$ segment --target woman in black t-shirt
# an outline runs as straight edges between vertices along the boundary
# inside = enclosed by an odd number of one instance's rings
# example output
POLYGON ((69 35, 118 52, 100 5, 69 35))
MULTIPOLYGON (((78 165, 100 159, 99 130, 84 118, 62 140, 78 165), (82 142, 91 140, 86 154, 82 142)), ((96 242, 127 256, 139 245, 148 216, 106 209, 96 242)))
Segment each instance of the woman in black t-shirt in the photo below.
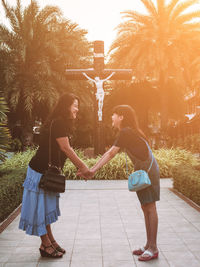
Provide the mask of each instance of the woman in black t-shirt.
MULTIPOLYGON (((121 105, 114 108, 112 119, 112 123, 113 127, 119 130, 118 135, 113 145, 101 158, 91 169, 88 177, 92 177, 95 173, 98 170, 115 156, 119 152, 120 148, 125 150, 130 158, 134 165, 134 170, 138 170, 140 169, 147 170, 150 166, 152 159, 153 161, 152 166, 149 172, 149 177, 151 181, 151 186, 137 192, 138 197, 144 214, 147 240, 145 246, 135 250, 133 252, 134 255, 139 255, 139 261, 147 261, 158 257, 157 238, 158 219, 156 207, 156 203, 160 198, 160 181, 159 168, 157 163, 154 157, 144 134, 139 127, 136 116, 135 112, 130 106, 126 105, 121 105)), ((77 175, 81 175, 80 170, 77 175)))
POLYGON ((40 142, 39 147, 35 155, 31 160, 28 167, 26 178, 23 185, 24 187, 21 215, 19 224, 19 228, 27 232, 27 234, 32 235, 40 236, 41 240, 40 252, 42 257, 50 257, 55 258, 62 257, 65 252, 65 250, 59 246, 54 237, 51 230, 51 223, 55 222, 60 214, 59 203, 59 193, 46 192, 42 189, 38 187, 42 174, 47 170, 49 158, 49 138, 50 126, 51 124, 51 164, 62 169, 67 156, 76 167, 81 169, 84 174, 87 174, 89 170, 85 164, 78 157, 71 146, 70 147, 69 137, 73 122, 76 118, 78 110, 79 102, 78 98, 72 94, 64 94, 59 100, 56 106, 45 123, 40 135, 40 142))

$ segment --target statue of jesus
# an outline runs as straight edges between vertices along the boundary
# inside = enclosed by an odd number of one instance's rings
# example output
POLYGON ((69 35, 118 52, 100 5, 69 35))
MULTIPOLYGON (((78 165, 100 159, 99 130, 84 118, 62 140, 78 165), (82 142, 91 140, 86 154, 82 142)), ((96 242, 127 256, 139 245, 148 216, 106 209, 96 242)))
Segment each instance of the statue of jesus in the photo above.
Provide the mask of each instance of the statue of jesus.
POLYGON ((110 74, 107 78, 100 80, 100 78, 99 77, 95 77, 95 79, 93 79, 90 77, 85 73, 82 74, 89 80, 95 83, 97 89, 96 98, 98 101, 98 115, 99 121, 102 121, 102 113, 104 97, 105 93, 103 89, 103 85, 104 81, 108 80, 116 73, 114 72, 110 74))

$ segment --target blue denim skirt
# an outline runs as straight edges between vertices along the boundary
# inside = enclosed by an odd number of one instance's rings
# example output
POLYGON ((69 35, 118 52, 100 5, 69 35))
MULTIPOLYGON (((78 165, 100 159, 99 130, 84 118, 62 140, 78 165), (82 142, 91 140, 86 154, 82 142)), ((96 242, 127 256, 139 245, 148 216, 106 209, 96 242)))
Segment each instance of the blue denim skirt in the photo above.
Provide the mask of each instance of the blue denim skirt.
POLYGON ((39 182, 42 174, 35 171, 28 166, 26 178, 23 185, 24 187, 21 214, 19 225, 19 229, 24 230, 27 234, 31 235, 40 236, 47 234, 46 226, 58 220, 58 216, 60 216, 59 199, 60 195, 57 193, 46 192, 38 187, 39 182))

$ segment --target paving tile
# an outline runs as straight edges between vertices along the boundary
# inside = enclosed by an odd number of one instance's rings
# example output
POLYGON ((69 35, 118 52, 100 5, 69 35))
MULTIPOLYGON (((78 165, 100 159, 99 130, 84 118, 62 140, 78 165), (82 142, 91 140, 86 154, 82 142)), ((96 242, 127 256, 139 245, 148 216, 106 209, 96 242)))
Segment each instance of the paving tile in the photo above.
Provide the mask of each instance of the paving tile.
POLYGON ((29 262, 16 262, 10 263, 11 262, 7 263, 3 266, 6 267, 35 267, 39 266, 37 265, 38 263, 37 262, 33 263, 29 262))
POLYGON ((81 247, 82 248, 84 246, 86 250, 88 246, 90 248, 94 248, 94 247, 99 249, 100 250, 102 245, 101 242, 101 240, 99 239, 76 239, 74 243, 74 251, 77 248, 81 247))
POLYGON ((101 239, 100 229, 94 228, 87 228, 85 229, 78 229, 76 235, 76 239, 101 239))
POLYGON ((94 215, 90 216, 80 216, 79 219, 79 225, 84 224, 92 224, 97 225, 95 224, 100 224, 100 217, 99 215, 97 216, 94 215))
POLYGON ((28 263, 33 262, 37 262, 40 257, 40 255, 39 250, 34 250, 30 253, 31 252, 27 253, 24 252, 24 248, 19 247, 18 249, 18 253, 14 252, 8 259, 7 262, 12 263, 19 263, 30 262, 28 263))
POLYGON ((126 233, 123 228, 119 227, 121 228, 117 228, 116 227, 112 228, 101 228, 101 232, 102 238, 108 238, 115 239, 126 238, 126 233))
POLYGON ((94 260, 84 261, 84 262, 79 260, 73 259, 75 260, 72 260, 70 267, 102 267, 102 260, 94 260))
POLYGON ((126 260, 126 261, 117 260, 113 259, 115 260, 106 261, 105 259, 104 264, 103 266, 106 267, 132 267, 136 266, 135 262, 133 260, 129 261, 126 260))
MULTIPOLYGON (((159 259, 154 259, 150 261, 146 262, 137 261, 136 264, 137 267, 144 267, 142 266, 146 267, 148 264, 148 267, 150 266, 155 267, 170 267, 168 266, 174 267, 174 265, 169 265, 168 261, 167 260, 158 258, 159 259)), ((181 266, 183 267, 183 265, 181 266)))
POLYGON ((62 240, 63 238, 70 239, 74 239, 77 231, 77 229, 71 228, 72 229, 68 228, 66 229, 68 230, 65 230, 61 231, 56 228, 54 228, 53 231, 54 235, 56 240, 62 240))
POLYGON ((25 238, 24 232, 23 232, 19 230, 18 231, 18 232, 14 234, 11 232, 3 231, 0 235, 0 241, 4 242, 5 240, 5 242, 10 241, 15 241, 19 242, 21 239, 25 238))
POLYGON ((191 253, 193 253, 193 256, 194 254, 196 258, 200 263, 200 255, 199 250, 191 253))
POLYGON ((200 241, 200 232, 183 232, 181 233, 177 233, 177 234, 179 237, 180 238, 185 242, 196 241, 194 240, 199 241, 200 241))
POLYGON ((83 262, 96 261, 101 262, 102 260, 102 254, 101 252, 97 252, 89 250, 88 250, 86 251, 84 252, 86 253, 81 252, 77 253, 73 253, 72 256, 72 261, 78 261, 82 262, 85 261, 83 262))
POLYGON ((175 232, 180 233, 197 233, 198 235, 199 231, 198 230, 194 225, 189 222, 181 222, 183 223, 178 223, 170 226, 173 228, 175 232))
POLYGON ((23 234, 24 238, 21 239, 18 245, 18 247, 35 247, 39 248, 39 247, 41 243, 41 239, 39 237, 35 236, 26 235, 24 231, 23 234))
POLYGON ((68 251, 67 253, 62 255, 64 256, 60 258, 55 258, 51 259, 53 258, 43 257, 39 257, 38 260, 39 263, 53 262, 54 263, 60 263, 65 262, 63 263, 67 262, 67 263, 71 261, 72 256, 72 252, 69 253, 68 251))
POLYGON ((167 260, 170 266, 180 267, 185 266, 195 267, 199 267, 199 262, 196 258, 192 253, 188 251, 183 253, 184 252, 178 251, 174 251, 176 252, 163 252, 163 253, 167 260))
POLYGON ((178 234, 172 233, 159 233, 158 238, 158 244, 182 244, 183 242, 183 241, 178 234))
POLYGON ((12 253, 13 252, 4 252, 6 253, 2 252, 0 254, 0 261, 2 264, 7 262, 10 257, 12 253))
POLYGON ((200 240, 198 239, 193 239, 195 240, 189 239, 191 240, 185 241, 185 243, 188 248, 188 250, 190 250, 192 252, 199 252, 200 250, 200 240))
POLYGON ((133 258, 132 254, 130 250, 130 247, 129 249, 120 247, 118 249, 114 249, 109 251, 110 250, 103 250, 103 257, 104 261, 110 262, 111 261, 131 261, 133 258))
POLYGON ((2 246, 3 248, 4 246, 9 247, 16 247, 18 244, 19 246, 20 240, 13 240, 15 241, 11 240, 5 241, 1 239, 0 240, 0 250, 2 246))
POLYGON ((183 253, 187 251, 188 251, 188 248, 185 244, 181 243, 183 244, 176 244, 173 243, 169 244, 159 244, 159 249, 163 252, 173 252, 175 251, 180 252, 182 251, 183 253))
POLYGON ((196 228, 196 230, 197 228, 199 232, 200 230, 200 222, 194 222, 192 223, 196 228))
MULTIPOLYGON (((44 262, 39 262, 37 266, 38 267, 70 267, 70 262, 65 262, 67 261, 63 262, 55 262, 52 258, 52 261, 44 262)), ((25 266, 28 267, 30 266, 25 266)))

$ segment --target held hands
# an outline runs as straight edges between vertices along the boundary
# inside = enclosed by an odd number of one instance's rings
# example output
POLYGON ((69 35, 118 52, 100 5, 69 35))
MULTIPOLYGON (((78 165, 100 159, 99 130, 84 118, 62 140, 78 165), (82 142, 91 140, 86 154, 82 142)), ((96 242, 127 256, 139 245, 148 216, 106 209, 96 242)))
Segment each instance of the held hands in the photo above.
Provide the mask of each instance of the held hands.
POLYGON ((93 168, 89 169, 87 167, 86 171, 84 168, 84 170, 80 169, 77 171, 77 176, 84 177, 85 179, 86 180, 92 178, 95 174, 95 172, 91 169, 93 168))

